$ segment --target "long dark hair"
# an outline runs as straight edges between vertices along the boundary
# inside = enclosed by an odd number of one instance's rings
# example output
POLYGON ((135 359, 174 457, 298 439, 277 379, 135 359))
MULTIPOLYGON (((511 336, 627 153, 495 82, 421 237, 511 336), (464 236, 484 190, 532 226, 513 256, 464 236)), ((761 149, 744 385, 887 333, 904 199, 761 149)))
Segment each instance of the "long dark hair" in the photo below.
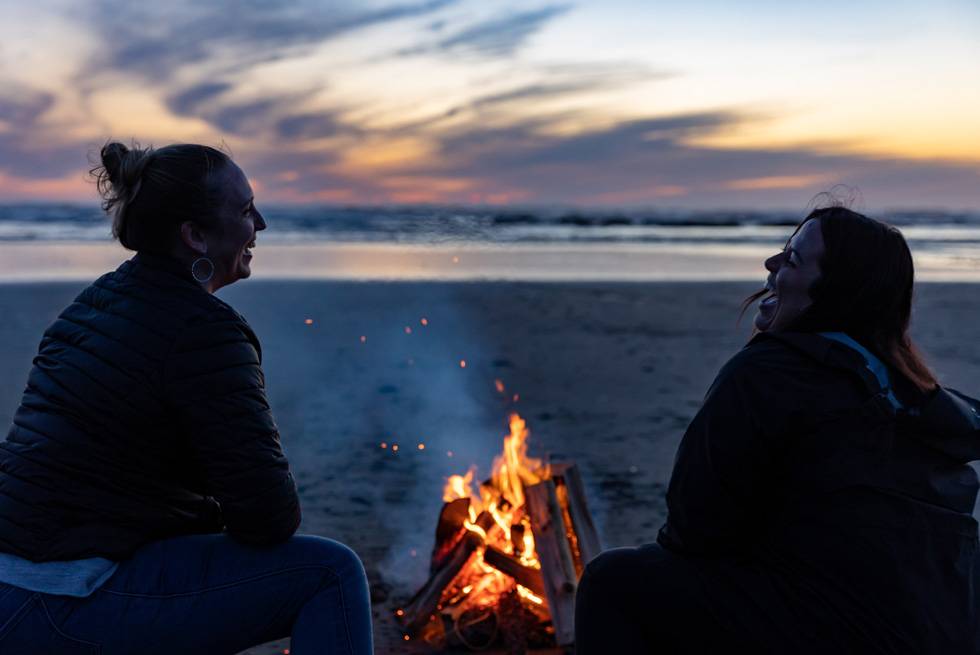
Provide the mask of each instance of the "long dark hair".
MULTIPOLYGON (((809 221, 818 219, 826 250, 820 262, 821 275, 808 291, 813 303, 787 329, 796 332, 840 331, 848 334, 881 357, 890 367, 904 376, 924 392, 934 389, 939 384, 909 335, 914 279, 914 268, 911 253, 903 235, 897 228, 841 206, 814 209, 794 230, 794 235, 809 221)), ((746 298, 745 308, 767 293, 764 289, 746 298)))
POLYGON ((177 239, 178 225, 189 220, 211 229, 220 229, 220 223, 215 212, 221 201, 221 193, 211 179, 215 172, 232 162, 228 155, 212 147, 196 144, 174 144, 158 148, 133 146, 129 148, 118 141, 104 144, 99 154, 99 163, 90 170, 103 199, 102 206, 112 217, 112 233, 126 249, 167 254, 177 239))

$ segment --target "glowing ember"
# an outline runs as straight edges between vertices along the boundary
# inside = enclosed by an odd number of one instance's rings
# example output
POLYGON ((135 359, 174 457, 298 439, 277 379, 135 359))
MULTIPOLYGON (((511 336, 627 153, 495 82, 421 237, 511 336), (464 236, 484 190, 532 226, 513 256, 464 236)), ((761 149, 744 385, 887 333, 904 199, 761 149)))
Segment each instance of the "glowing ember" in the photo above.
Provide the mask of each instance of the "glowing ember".
POLYGON ((466 360, 460 360, 459 365, 462 368, 466 368, 466 360))
POLYGON ((396 452, 399 450, 399 446, 397 444, 393 444, 391 450, 392 448, 392 451, 396 452))
POLYGON ((367 337, 362 335, 361 337, 360 335, 360 342, 362 343, 366 343, 367 339, 367 337))
POLYGON ((404 328, 404 332, 407 334, 412 334, 412 328, 409 326, 405 326, 404 328))
POLYGON ((425 444, 423 443, 419 443, 418 445, 418 449, 421 450, 425 450, 425 444))
POLYGON ((502 394, 505 390, 505 387, 502 381, 498 379, 497 378, 494 382, 497 392, 502 394))
POLYGON ((420 324, 423 326, 427 326, 428 324, 428 320, 426 317, 422 317, 420 320, 420 324))
POLYGON ((307 318, 303 321, 307 325, 312 325, 313 323, 313 319, 309 318, 307 318))

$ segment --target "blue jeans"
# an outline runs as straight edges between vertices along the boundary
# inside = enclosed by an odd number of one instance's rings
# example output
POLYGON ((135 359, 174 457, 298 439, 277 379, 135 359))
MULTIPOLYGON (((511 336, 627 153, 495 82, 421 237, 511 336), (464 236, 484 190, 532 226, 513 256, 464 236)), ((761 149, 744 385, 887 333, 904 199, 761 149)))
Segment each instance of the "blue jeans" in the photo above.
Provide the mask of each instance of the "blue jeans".
POLYGON ((294 655, 368 655, 373 652, 370 602, 364 568, 354 552, 342 544, 319 536, 297 535, 279 545, 261 548, 244 545, 224 535, 191 535, 149 543, 120 564, 113 576, 90 597, 79 598, 38 593, 0 583, 0 652, 4 655, 63 655, 186 654, 231 655, 252 646, 291 635, 290 652, 294 655))

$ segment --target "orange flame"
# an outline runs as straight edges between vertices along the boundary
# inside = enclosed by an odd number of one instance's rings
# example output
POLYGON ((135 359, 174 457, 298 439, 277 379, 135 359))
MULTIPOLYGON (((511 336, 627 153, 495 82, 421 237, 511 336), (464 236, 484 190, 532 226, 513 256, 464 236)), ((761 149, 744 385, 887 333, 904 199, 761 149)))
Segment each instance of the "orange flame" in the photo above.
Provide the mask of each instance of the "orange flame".
POLYGON ((458 499, 472 497, 471 485, 476 471, 475 467, 472 467, 465 476, 455 475, 449 477, 443 493, 443 498, 444 502, 448 503, 458 499))
MULTIPOLYGON (((453 475, 448 478, 444 489, 443 498, 446 503, 462 498, 469 498, 468 519, 462 524, 465 529, 479 535, 484 544, 516 558, 525 566, 540 569, 530 522, 525 509, 524 487, 535 484, 550 476, 550 468, 543 460, 527 456, 530 432, 524 420, 516 413, 509 417, 509 434, 504 437, 502 453, 494 459, 490 480, 475 488, 476 469, 472 468, 464 475, 453 475), (483 511, 494 519, 489 528, 485 529, 476 521, 483 511)), ((515 588, 522 601, 533 607, 543 606, 545 601, 528 589, 516 584, 514 580, 483 561, 484 548, 480 548, 471 560, 466 564, 446 591, 442 599, 442 606, 456 606, 455 612, 464 610, 469 607, 488 607, 496 603, 501 595, 515 588)))

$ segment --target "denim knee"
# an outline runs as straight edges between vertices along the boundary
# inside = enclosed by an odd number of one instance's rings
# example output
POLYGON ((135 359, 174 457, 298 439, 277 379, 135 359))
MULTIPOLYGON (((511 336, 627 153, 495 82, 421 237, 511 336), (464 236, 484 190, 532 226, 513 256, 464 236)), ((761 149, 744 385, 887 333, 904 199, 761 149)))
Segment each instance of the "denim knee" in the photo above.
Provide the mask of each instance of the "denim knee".
POLYGON ((287 542, 291 548, 296 550, 299 558, 306 564, 322 566, 338 577, 347 580, 351 579, 366 580, 366 575, 363 564, 359 557, 351 548, 340 542, 328 538, 312 535, 294 535, 287 542))

